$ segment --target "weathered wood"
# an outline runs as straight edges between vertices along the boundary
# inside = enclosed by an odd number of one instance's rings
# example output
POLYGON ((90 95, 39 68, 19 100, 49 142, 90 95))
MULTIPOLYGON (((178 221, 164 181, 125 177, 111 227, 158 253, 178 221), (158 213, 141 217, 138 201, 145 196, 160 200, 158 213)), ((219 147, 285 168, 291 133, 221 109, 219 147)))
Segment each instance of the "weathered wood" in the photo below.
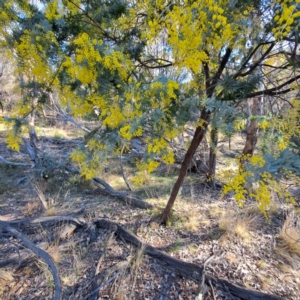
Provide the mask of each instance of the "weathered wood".
POLYGON ((92 286, 92 292, 86 297, 83 299, 93 300, 97 300, 98 298, 98 293, 100 289, 98 287, 102 285, 102 283, 110 277, 116 272, 125 268, 129 265, 131 259, 128 256, 127 260, 119 262, 99 273, 95 276, 95 279, 92 286))
POLYGON ((117 226, 116 234, 126 241, 131 243, 137 247, 144 247, 145 253, 153 257, 163 261, 183 273, 197 280, 202 277, 202 267, 198 266, 198 265, 182 261, 175 258, 162 251, 156 249, 156 248, 149 245, 144 245, 134 234, 127 231, 126 229, 115 223, 106 219, 99 219, 95 220, 95 224, 100 227, 107 229, 111 229, 113 226, 117 226))
POLYGON ((21 219, 19 220, 8 221, 7 224, 11 226, 20 230, 24 229, 25 228, 31 224, 43 224, 49 226, 56 225, 54 224, 61 223, 72 223, 76 225, 77 226, 84 226, 86 221, 76 218, 84 214, 85 210, 83 209, 82 209, 78 211, 71 214, 60 216, 38 217, 21 219))
POLYGON ((18 231, 14 228, 10 226, 5 222, 4 221, 0 221, 0 229, 5 232, 9 233, 15 237, 21 240, 25 246, 29 249, 36 255, 45 261, 49 267, 50 270, 52 274, 54 282, 54 292, 53 299, 56 300, 60 300, 61 298, 61 284, 59 275, 58 270, 52 258, 48 253, 41 249, 37 247, 24 235, 18 231))
POLYGON ((113 190, 113 191, 100 188, 99 188, 94 191, 96 193, 100 193, 108 195, 117 198, 123 202, 127 205, 136 207, 144 209, 152 209, 154 206, 151 204, 144 201, 140 199, 125 195, 126 194, 113 190))
MULTIPOLYGON (((117 225, 116 234, 122 239, 138 247, 142 247, 145 249, 145 253, 152 257, 156 258, 166 263, 180 272, 184 274, 188 277, 193 279, 197 281, 198 283, 202 281, 203 275, 203 267, 193 263, 184 262, 169 255, 162 251, 158 250, 154 247, 147 245, 143 244, 138 238, 138 237, 121 226, 107 219, 97 219, 94 223, 98 226, 106 229, 110 229, 117 225)), ((284 300, 281 297, 264 293, 251 289, 246 288, 230 282, 224 279, 215 277, 215 276, 205 273, 205 282, 209 285, 209 281, 214 282, 222 286, 225 285, 229 290, 231 294, 243 300, 284 300)))
POLYGON ((114 226, 111 231, 106 240, 104 243, 104 248, 100 257, 98 261, 98 263, 95 270, 95 275, 97 275, 99 273, 100 267, 102 263, 106 253, 108 246, 109 248, 113 240, 114 235, 117 229, 117 226, 114 226))
POLYGON ((232 283, 227 280, 220 278, 218 278, 212 275, 206 275, 206 281, 208 284, 210 280, 211 281, 216 283, 222 286, 225 285, 229 290, 232 295, 239 298, 243 300, 284 300, 284 298, 274 295, 272 295, 261 292, 251 289, 240 286, 232 283))
POLYGON ((112 266, 108 268, 98 275, 96 279, 96 284, 99 286, 95 289, 89 294, 82 299, 83 300, 91 300, 98 299, 97 295, 101 288, 118 276, 122 271, 123 269, 127 267, 130 261, 128 260, 114 264, 113 266, 112 266), (106 283, 104 281, 108 278, 112 276, 112 275, 117 272, 117 274, 110 279, 107 280, 106 283))
POLYGON ((5 164, 15 166, 19 166, 32 167, 33 165, 34 164, 26 163, 22 163, 9 161, 5 159, 1 156, 0 157, 0 161, 5 164))
MULTIPOLYGON (((155 206, 142 200, 137 198, 132 197, 120 192, 114 190, 108 183, 103 180, 99 178, 92 178, 93 182, 97 184, 99 187, 99 185, 101 186, 92 192, 95 193, 100 193, 109 195, 113 197, 115 197, 124 202, 126 205, 138 207, 144 209, 151 209, 155 206)), ((76 174, 80 173, 76 168, 72 167, 66 167, 67 170, 76 174)))

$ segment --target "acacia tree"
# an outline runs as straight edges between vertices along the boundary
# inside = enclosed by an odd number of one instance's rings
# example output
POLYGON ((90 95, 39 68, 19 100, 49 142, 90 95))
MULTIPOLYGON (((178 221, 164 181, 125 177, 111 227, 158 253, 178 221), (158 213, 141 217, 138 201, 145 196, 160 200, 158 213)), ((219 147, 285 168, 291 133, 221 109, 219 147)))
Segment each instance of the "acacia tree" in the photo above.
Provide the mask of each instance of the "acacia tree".
POLYGON ((180 133, 187 122, 193 120, 195 125, 195 133, 187 151, 167 205, 162 215, 162 222, 166 223, 191 161, 210 124, 212 111, 219 108, 222 101, 233 103, 262 95, 275 95, 289 93, 300 76, 291 64, 284 67, 268 62, 273 57, 296 57, 297 53, 288 54, 282 50, 286 39, 294 45, 298 44, 299 11, 298 4, 291 1, 282 3, 278 1, 231 1, 227 0, 183 1, 148 0, 144 1, 98 1, 64 0, 42 1, 38 6, 26 1, 1 2, 1 45, 10 51, 8 55, 17 56, 19 63, 19 71, 26 79, 27 84, 38 87, 37 102, 27 96, 23 98, 14 114, 1 120, 15 124, 6 141, 11 148, 19 149, 21 128, 16 120, 27 116, 37 110, 47 99, 46 94, 55 90, 62 105, 70 107, 74 116, 89 117, 99 122, 99 128, 85 138, 85 144, 73 152, 71 158, 80 165, 81 174, 89 179, 94 177, 96 170, 104 164, 108 154, 120 152, 120 146, 136 137, 144 138, 147 144, 143 159, 138 164, 139 172, 135 178, 137 182, 143 181, 145 172, 152 172, 159 164, 157 158, 166 163, 173 163, 174 156, 168 142, 180 133), (260 89, 261 78, 255 71, 263 64, 276 69, 278 73, 275 81, 265 81, 264 89, 260 89), (143 137, 146 125, 152 129, 143 137), (253 22, 253 14, 260 17, 253 22), (154 45, 160 44, 159 53, 154 45), (256 53, 260 53, 259 59, 255 59, 256 53), (285 71, 284 76, 279 75, 281 70, 285 71), (195 120, 195 111, 200 113, 195 120), (96 107, 98 115, 93 114, 96 107))

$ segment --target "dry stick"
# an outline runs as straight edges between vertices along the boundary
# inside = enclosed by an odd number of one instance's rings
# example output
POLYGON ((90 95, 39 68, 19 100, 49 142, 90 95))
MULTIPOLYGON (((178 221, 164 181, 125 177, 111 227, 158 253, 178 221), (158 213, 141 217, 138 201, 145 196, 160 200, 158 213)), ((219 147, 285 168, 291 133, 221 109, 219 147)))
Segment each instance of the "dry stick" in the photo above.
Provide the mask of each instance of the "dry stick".
POLYGON ((137 250, 136 257, 136 258, 133 269, 134 267, 133 273, 134 271, 134 276, 133 281, 129 298, 130 299, 128 300, 133 299, 132 296, 134 292, 135 284, 136 286, 136 281, 138 270, 139 269, 141 260, 140 260, 144 254, 144 248, 140 248, 137 250))
MULTIPOLYGON (((97 282, 97 275, 99 276, 101 275, 98 275, 100 271, 100 267, 105 256, 107 248, 109 247, 113 239, 115 233, 117 229, 117 226, 113 226, 109 235, 105 242, 104 241, 105 245, 103 251, 100 257, 97 265, 95 271, 94 278, 92 282, 92 286, 91 287, 92 291, 98 291, 97 287, 103 282, 97 282)), ((90 295, 91 296, 90 300, 97 299, 97 293, 90 295)), ((103 280, 105 280, 104 278, 103 280)))
POLYGON ((95 294, 100 291, 103 287, 107 285, 116 278, 122 273, 122 270, 121 270, 115 274, 115 275, 110 278, 104 283, 101 285, 96 289, 90 293, 90 294, 80 300, 87 300, 87 299, 95 294))
MULTIPOLYGON (((179 271, 183 273, 188 277, 195 279, 199 282, 202 278, 203 268, 196 264, 192 263, 184 262, 169 255, 149 245, 144 245, 145 249, 145 253, 152 257, 159 259, 165 262, 179 271)), ((221 285, 224 285, 229 288, 231 294, 244 300, 284 300, 281 297, 273 295, 266 294, 258 291, 246 288, 230 282, 224 279, 215 277, 209 274, 205 274, 205 282, 209 283, 211 281, 221 285)), ((94 223, 100 227, 107 229, 111 228, 115 224, 118 228, 116 234, 122 238, 126 241, 129 242, 138 247, 140 247, 144 244, 138 239, 138 237, 128 231, 119 225, 106 219, 97 219, 94 223)), ((213 258, 211 257, 207 262, 213 258)))
POLYGON ((210 286, 212 293, 213 299, 216 300, 216 296, 215 295, 213 286, 211 282, 211 280, 208 281, 208 282, 210 286))
MULTIPOLYGON (((92 178, 93 182, 97 184, 98 186, 101 185, 101 187, 99 187, 94 191, 92 192, 97 192, 109 195, 117 198, 121 200, 127 204, 128 205, 138 207, 144 209, 152 209, 153 205, 144 201, 140 199, 128 196, 123 193, 116 191, 107 183, 103 180, 99 178, 92 178)), ((66 170, 76 174, 80 174, 80 173, 75 167, 71 167, 65 166, 66 170)))
POLYGON ((213 255, 211 256, 207 259, 206 260, 203 264, 203 272, 202 276, 201 280, 202 279, 199 285, 197 290, 197 294, 196 299, 198 300, 202 300, 204 295, 204 291, 205 285, 204 286, 206 273, 205 270, 205 268, 209 261, 211 261, 214 257, 214 255, 213 255))
MULTIPOLYGON (((19 246, 15 243, 11 241, 7 242, 11 244, 15 247, 13 248, 16 249, 18 256, 18 260, 19 262, 18 264, 20 267, 21 263, 21 256, 19 248, 19 246)), ((0 241, 1 240, 5 242, 7 241, 5 239, 0 237, 0 241)))
POLYGON ((130 192, 131 190, 132 192, 132 190, 126 178, 123 167, 122 159, 123 153, 125 146, 126 145, 123 145, 121 150, 120 159, 120 165, 122 176, 130 192))
POLYGON ((94 290, 88 295, 84 298, 81 300, 87 300, 85 299, 93 300, 98 298, 96 293, 102 288, 102 282, 104 281, 113 274, 118 271, 121 273, 122 270, 127 267, 130 262, 131 258, 132 257, 128 256, 126 261, 122 261, 113 265, 97 275, 95 279, 95 284, 99 287, 94 290))
POLYGON ((123 238, 124 240, 133 244, 138 247, 144 247, 146 254, 153 257, 161 260, 185 274, 197 280, 201 279, 202 277, 203 268, 195 264, 182 261, 173 257, 162 251, 158 250, 154 247, 142 243, 134 234, 129 232, 124 228, 113 222, 106 219, 97 219, 94 223, 100 227, 107 229, 110 229, 114 225, 116 225, 118 229, 117 228, 116 234, 123 238))
POLYGON ((15 237, 21 240, 25 246, 29 249, 35 254, 46 262, 48 265, 52 274, 54 281, 54 291, 53 300, 60 300, 61 298, 61 284, 59 274, 56 266, 52 258, 48 253, 41 249, 37 247, 24 235, 18 231, 7 224, 6 222, 0 221, 0 229, 2 229, 2 231, 6 231, 13 235, 15 237))
POLYGON ((117 230, 117 226, 114 226, 105 243, 105 245, 103 251, 103 252, 100 257, 98 263, 96 267, 95 274, 96 276, 99 272, 99 270, 106 253, 107 248, 109 247, 113 239, 114 235, 117 230))

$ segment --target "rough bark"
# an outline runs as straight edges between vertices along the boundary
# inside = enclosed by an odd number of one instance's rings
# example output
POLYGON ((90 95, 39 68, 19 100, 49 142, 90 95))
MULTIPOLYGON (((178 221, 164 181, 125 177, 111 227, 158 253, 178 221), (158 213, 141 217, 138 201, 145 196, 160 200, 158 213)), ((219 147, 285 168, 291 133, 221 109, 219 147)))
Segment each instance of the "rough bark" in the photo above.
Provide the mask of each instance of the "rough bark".
POLYGON ((257 141, 258 129, 258 125, 257 118, 260 114, 260 101, 259 97, 255 97, 254 99, 253 97, 253 102, 251 112, 251 119, 249 124, 247 128, 247 133, 246 140, 241 159, 241 164, 244 165, 248 158, 252 156, 254 152, 257 141))
MULTIPOLYGON (((182 164, 177 180, 174 185, 169 199, 166 207, 163 212, 161 219, 161 222, 165 224, 167 221, 177 196, 180 188, 183 182, 188 168, 192 160, 196 150, 203 138, 210 120, 211 112, 204 107, 201 112, 201 115, 199 121, 199 125, 196 129, 190 146, 188 149, 182 164)), ((213 96, 216 86, 219 81, 229 59, 231 54, 232 50, 231 48, 227 48, 225 53, 221 60, 217 71, 214 76, 210 77, 210 72, 208 64, 205 61, 203 64, 203 70, 205 78, 206 90, 206 95, 209 99, 213 96)))
POLYGON ((161 219, 161 223, 166 224, 180 188, 182 185, 187 171, 189 167, 197 148, 201 142, 205 134, 210 118, 210 112, 206 111, 204 108, 201 113, 200 126, 197 127, 193 138, 191 144, 188 149, 184 159, 182 163, 176 183, 174 185, 169 199, 167 205, 164 210, 161 219))
POLYGON ((84 214, 84 209, 82 209, 78 211, 71 214, 60 216, 48 216, 21 219, 19 220, 10 221, 6 222, 8 225, 18 229, 19 230, 23 230, 27 228, 30 224, 42 224, 46 226, 52 226, 58 223, 62 224, 71 223, 75 225, 80 227, 84 225, 86 223, 85 222, 76 217, 78 217, 84 214))
POLYGON ((211 136, 211 141, 209 157, 209 169, 207 179, 207 183, 213 188, 217 187, 216 186, 216 181, 215 177, 216 169, 216 154, 218 142, 218 130, 216 129, 212 129, 210 136, 211 136))

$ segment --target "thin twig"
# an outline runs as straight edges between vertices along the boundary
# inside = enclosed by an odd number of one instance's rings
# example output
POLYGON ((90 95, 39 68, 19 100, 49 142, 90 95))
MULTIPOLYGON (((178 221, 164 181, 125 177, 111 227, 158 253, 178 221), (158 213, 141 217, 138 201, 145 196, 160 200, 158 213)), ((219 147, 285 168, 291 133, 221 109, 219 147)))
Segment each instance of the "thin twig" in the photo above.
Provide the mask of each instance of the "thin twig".
POLYGON ((131 190, 132 192, 132 190, 127 180, 124 172, 122 160, 124 148, 125 148, 125 145, 123 145, 121 150, 120 159, 120 165, 122 176, 130 192, 131 190))
POLYGON ((117 226, 113 226, 112 230, 107 239, 104 247, 103 252, 99 259, 95 272, 95 274, 96 276, 99 272, 100 267, 105 256, 107 249, 110 245, 114 236, 114 235, 117 230, 117 226))
POLYGON ((216 296, 215 295, 213 286, 211 282, 211 280, 208 281, 212 292, 213 299, 216 300, 216 296))
POLYGON ((115 275, 110 278, 96 289, 90 293, 90 294, 85 297, 79 300, 86 300, 91 296, 100 291, 103 287, 107 285, 112 281, 118 276, 122 273, 123 270, 119 270, 121 271, 118 271, 115 275))

